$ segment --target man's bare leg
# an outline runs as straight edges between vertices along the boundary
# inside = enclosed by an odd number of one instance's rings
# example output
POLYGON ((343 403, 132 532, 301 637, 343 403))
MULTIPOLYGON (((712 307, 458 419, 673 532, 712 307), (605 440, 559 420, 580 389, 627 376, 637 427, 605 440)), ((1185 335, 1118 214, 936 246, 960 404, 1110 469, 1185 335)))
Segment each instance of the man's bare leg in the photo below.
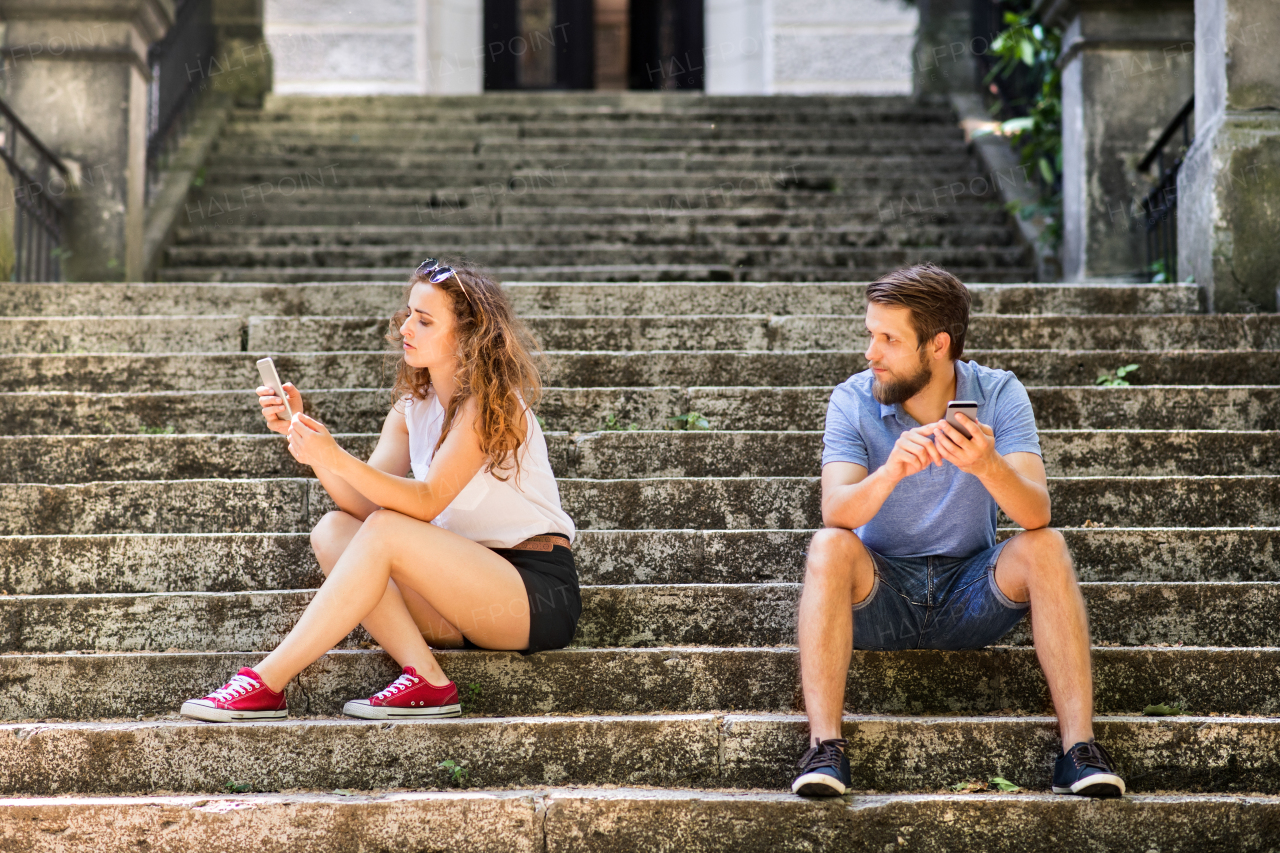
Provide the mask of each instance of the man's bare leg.
POLYGON ((844 690, 851 659, 853 636, 853 604, 865 599, 874 584, 874 569, 870 555, 853 531, 837 528, 824 528, 816 533, 809 546, 804 584, 799 607, 798 628, 803 696, 810 725, 812 743, 841 737, 844 690))
POLYGON ((1002 592, 1013 601, 1030 601, 1034 645, 1058 716, 1064 749, 1092 738, 1093 700, 1089 632, 1083 599, 1064 538, 1057 530, 1045 528, 1019 533, 1002 550, 996 568, 996 581, 1002 592))

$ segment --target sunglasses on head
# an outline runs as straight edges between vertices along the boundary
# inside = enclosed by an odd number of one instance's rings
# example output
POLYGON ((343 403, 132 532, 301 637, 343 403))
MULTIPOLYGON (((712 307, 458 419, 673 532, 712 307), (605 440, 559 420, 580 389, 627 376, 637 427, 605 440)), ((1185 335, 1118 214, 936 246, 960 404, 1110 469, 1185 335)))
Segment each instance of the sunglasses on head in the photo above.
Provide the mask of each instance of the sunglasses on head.
POLYGON ((474 307, 469 294, 461 278, 451 266, 441 266, 439 260, 432 258, 428 258, 419 265, 416 271, 417 275, 427 276, 429 283, 439 283, 451 276, 455 277, 469 304, 474 307))

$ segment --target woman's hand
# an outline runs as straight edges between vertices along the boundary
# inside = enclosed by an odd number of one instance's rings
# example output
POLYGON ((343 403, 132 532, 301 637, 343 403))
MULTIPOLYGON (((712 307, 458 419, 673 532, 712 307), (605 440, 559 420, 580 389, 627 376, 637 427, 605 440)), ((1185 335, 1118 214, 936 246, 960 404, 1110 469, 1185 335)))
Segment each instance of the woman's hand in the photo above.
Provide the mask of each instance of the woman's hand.
MULTIPOLYGON (((267 427, 272 431, 283 435, 288 432, 290 422, 282 399, 276 395, 274 390, 266 386, 260 386, 256 389, 267 427)), ((283 389, 288 398, 289 405, 294 413, 299 413, 303 411, 303 405, 301 395, 297 388, 290 382, 283 383, 283 389)))
POLYGON ((318 421, 304 414, 298 413, 288 425, 287 437, 290 452, 298 462, 313 467, 333 469, 337 455, 343 452, 326 427, 318 421))

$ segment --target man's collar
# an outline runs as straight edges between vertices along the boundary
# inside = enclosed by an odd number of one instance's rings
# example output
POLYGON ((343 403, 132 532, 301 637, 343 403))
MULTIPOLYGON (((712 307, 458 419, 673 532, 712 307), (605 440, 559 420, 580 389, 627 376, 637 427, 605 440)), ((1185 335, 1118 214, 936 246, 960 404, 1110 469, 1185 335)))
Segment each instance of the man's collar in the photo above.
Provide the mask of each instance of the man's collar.
MULTIPOLYGON (((955 399, 959 400, 976 402, 980 405, 987 401, 975 374, 971 363, 964 361, 955 361, 956 386, 955 399)), ((901 404, 888 405, 883 403, 879 403, 880 416, 882 419, 892 416, 896 417, 900 422, 905 423, 909 417, 901 404)))

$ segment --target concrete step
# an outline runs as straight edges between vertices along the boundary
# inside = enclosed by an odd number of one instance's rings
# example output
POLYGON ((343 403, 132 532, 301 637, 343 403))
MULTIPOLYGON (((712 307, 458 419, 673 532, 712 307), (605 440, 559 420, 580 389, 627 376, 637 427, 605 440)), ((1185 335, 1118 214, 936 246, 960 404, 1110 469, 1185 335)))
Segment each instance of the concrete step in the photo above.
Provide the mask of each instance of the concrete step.
POLYGON ((465 207, 542 208, 581 207, 604 208, 638 208, 654 214, 700 210, 765 209, 819 211, 849 208, 874 210, 881 219, 896 219, 909 214, 948 208, 961 217, 971 210, 1003 210, 993 198, 948 189, 956 176, 940 176, 934 179, 909 177, 888 179, 883 183, 854 194, 834 192, 828 182, 817 182, 790 187, 760 187, 751 182, 725 187, 711 184, 676 190, 656 181, 630 188, 582 188, 546 186, 535 189, 510 188, 506 183, 477 194, 475 183, 426 188, 393 186, 365 187, 311 181, 309 186, 286 186, 269 194, 252 183, 202 187, 189 195, 186 207, 194 214, 184 224, 197 225, 214 223, 241 225, 275 209, 289 209, 314 205, 345 205, 351 208, 351 220, 359 223, 359 206, 428 206, 431 197, 465 200, 465 207))
MULTIPOLYGON (((39 595, 205 591, 218 592, 315 588, 323 581, 306 533, 21 535, 0 537, 3 594, 39 595)), ((582 584, 706 584, 797 583, 803 580, 805 551, 814 530, 580 530, 574 542, 575 561, 582 584)), ((1272 557, 1280 532, 1275 528, 1152 528, 1060 527, 1072 553, 1077 574, 1085 582, 1280 582, 1280 566, 1272 557)), ((1008 528, 999 531, 1002 538, 1018 531, 1008 528)))
MULTIPOLYGON (((311 469, 296 462, 288 452, 285 441, 277 435, 170 435, 58 436, 0 436, 0 483, 68 483, 110 480, 150 480, 310 476, 311 469)), ((550 433, 546 436, 552 467, 558 477, 590 478, 811 476, 820 470, 822 432, 612 431, 584 434, 550 433)), ((1179 476, 1280 474, 1280 431, 1040 431, 1041 445, 1048 473, 1055 476, 1179 476)), ((334 433, 340 446, 366 460, 378 440, 378 433, 334 433)))
POLYGON ((739 853, 884 850, 907 842, 925 853, 1013 844, 1024 853, 1058 853, 1065 838, 1090 840, 1103 849, 1122 849, 1136 838, 1166 853, 1252 853, 1269 849, 1269 833, 1280 805, 1271 797, 1170 794, 1131 795, 1117 808, 1082 799, 1039 793, 865 795, 828 802, 793 797, 785 792, 612 788, 549 788, 482 791, 263 794, 112 797, 25 797, 3 801, 6 818, 0 828, 18 849, 49 853, 74 845, 90 846, 102 853, 130 853, 142 847, 191 853, 221 853, 267 837, 280 845, 322 853, 395 848, 456 850, 465 853, 557 853, 598 848, 600 826, 608 826, 608 843, 618 850, 660 850, 673 843, 689 853, 739 853))
POLYGON ((949 184, 960 179, 957 195, 987 196, 996 190, 989 178, 969 184, 978 171, 968 158, 901 158, 885 163, 851 162, 834 159, 805 158, 807 162, 763 161, 753 158, 717 164, 702 170, 595 167, 573 160, 543 167, 519 162, 474 158, 471 163, 451 159, 442 163, 372 164, 362 160, 314 160, 300 165, 279 165, 255 160, 209 164, 199 194, 216 197, 224 193, 248 202, 325 187, 447 190, 485 188, 518 195, 546 190, 661 189, 679 193, 690 192, 752 193, 785 190, 808 190, 853 195, 869 192, 923 192, 928 199, 936 189, 950 202, 949 184))
MULTIPOLYGON (((61 391, 104 393, 173 391, 252 390, 261 382, 253 362, 271 354, 281 377, 303 389, 389 387, 401 355, 393 352, 353 351, 322 353, 280 354, 279 350, 237 353, 107 354, 0 354, 0 385, 12 392, 61 391)), ((636 387, 698 384, 723 387, 745 380, 758 387, 834 385, 867 367, 862 351, 821 350, 782 352, 666 351, 545 351, 541 377, 546 385, 574 387, 636 387)), ((1133 379, 1143 384, 1204 385, 1280 384, 1280 352, 971 350, 965 356, 985 366, 1013 371, 1025 385, 1092 385, 1101 374, 1131 363, 1140 365, 1133 379)))
MULTIPOLYGON (((567 649, 526 656, 504 652, 439 650, 441 666, 459 686, 467 715, 704 712, 708 710, 795 712, 801 707, 798 654, 794 648, 684 648, 654 649, 567 649)), ((86 653, 0 656, 0 719, 35 721, 173 716, 183 700, 212 691, 241 667, 256 665, 264 652, 195 652, 176 650, 165 653, 86 653)), ((1050 697, 1034 650, 1026 647, 995 646, 975 651, 854 652, 846 684, 846 707, 862 713, 939 714, 1051 713, 1050 697)), ((1275 649, 1217 649, 1184 647, 1094 647, 1092 655, 1097 712, 1135 715, 1151 704, 1172 702, 1196 714, 1276 714, 1279 660, 1275 649)), ((339 715, 346 700, 372 695, 398 676, 400 669, 380 650, 333 650, 305 670, 286 688, 292 715, 339 715)))
MULTIPOLYGON (((0 316, 16 317, 86 315, 123 316, 260 315, 285 316, 391 316, 403 300, 408 270, 380 282, 278 285, 257 283, 210 285, 206 283, 60 284, 0 283, 0 316)), ((865 306, 865 283, 660 284, 524 283, 505 283, 516 311, 524 317, 719 314, 817 314, 860 315, 865 306)), ((1102 285, 969 283, 975 314, 1133 314, 1150 315, 1199 312, 1197 285, 1106 284, 1102 285)))
POLYGON ((713 163, 749 159, 764 162, 784 161, 784 165, 825 158, 851 162, 870 157, 969 158, 963 135, 927 136, 907 139, 870 137, 850 140, 838 136, 757 140, 744 137, 715 139, 685 140, 643 138, 566 140, 542 137, 514 138, 502 134, 430 139, 420 138, 389 140, 352 134, 322 139, 295 133, 288 136, 255 134, 221 138, 212 145, 211 157, 241 162, 274 157, 294 157, 327 164, 337 161, 363 162, 366 157, 421 158, 461 160, 535 158, 552 164, 585 163, 605 156, 614 162, 628 158, 656 159, 656 166, 673 161, 713 163))
MULTIPOLYGON (((693 410, 705 414, 715 430, 821 430, 831 386, 772 387, 660 387, 546 388, 538 409, 549 430, 589 432, 602 429, 611 415, 624 427, 632 423, 645 430, 669 431, 673 418, 693 410)), ((0 435, 138 434, 143 432, 266 434, 253 392, 248 390, 123 393, 26 392, 0 393, 0 435)), ((1131 429, 1263 431, 1280 430, 1280 388, 1273 386, 1136 386, 1123 388, 1031 386, 1028 390, 1040 429, 1127 430, 1131 429)), ((393 401, 388 390, 362 389, 312 390, 309 386, 304 393, 305 410, 339 433, 362 432, 380 427, 393 401)))
MULTIPOLYGON (((187 722, 13 724, 0 727, 0 792, 39 795, 75 793, 225 792, 228 785, 246 785, 256 791, 314 789, 447 788, 450 775, 437 764, 446 756, 469 764, 469 782, 479 787, 545 785, 683 785, 780 789, 789 782, 806 741, 804 718, 790 715, 699 715, 547 717, 395 722, 317 720, 215 725, 187 722)), ((854 763, 853 788, 883 791, 933 791, 958 782, 1004 774, 1036 791, 1047 788, 1058 747, 1056 719, 1049 717, 849 717, 844 723, 854 763)), ((1098 738, 1109 747, 1132 791, 1275 793, 1280 787, 1280 764, 1275 757, 1280 725, 1262 717, 1185 717, 1157 720, 1104 716, 1095 723, 1098 738)))
MULTIPOLYGON (((0 651, 34 654, 74 650, 101 652, 133 651, 158 652, 176 648, 194 651, 269 650, 280 644, 313 598, 311 590, 210 593, 198 592, 90 595, 0 596, 0 651)), ((645 585, 584 586, 583 614, 571 645, 583 649, 687 646, 754 647, 794 645, 799 584, 645 585)), ((1280 646, 1280 628, 1273 617, 1280 602, 1280 583, 1161 583, 1083 583, 1093 642, 1103 645, 1136 646, 1164 644, 1217 647, 1280 646)), ((1031 646, 1030 623, 1025 619, 1000 644, 1031 646)), ((351 649, 372 643, 365 631, 358 629, 339 646, 351 649)))
MULTIPOLYGON (((1022 246, 964 247, 911 246, 865 247, 827 246, 763 247, 731 245, 711 247, 674 245, 662 247, 663 264, 715 267, 720 266, 778 269, 790 264, 812 266, 868 269, 877 266, 892 268, 933 259, 946 268, 1000 268, 1025 264, 1026 249, 1022 246)), ((414 268, 421 260, 425 250, 421 242, 396 246, 329 246, 275 247, 171 246, 167 251, 167 263, 180 268, 207 266, 235 268, 298 267, 414 268)), ((488 266, 509 267, 525 262, 541 266, 576 265, 640 265, 651 261, 656 250, 652 247, 617 244, 588 243, 563 246, 469 245, 466 252, 488 266)))
MULTIPOLYGON (((795 145, 796 128, 778 122, 775 116, 753 116, 733 122, 675 116, 665 119, 632 121, 538 120, 515 123, 479 123, 425 122, 411 117, 366 120, 345 126, 325 121, 279 123, 230 123, 220 137, 230 145, 259 140, 277 140, 285 144, 301 140, 312 144, 339 143, 355 138, 393 148, 410 146, 413 140, 429 141, 542 139, 555 141, 567 148, 583 144, 593 147, 611 144, 614 140, 641 141, 674 141, 683 145, 690 142, 732 140, 745 136, 757 140, 783 140, 795 145)), ((823 120, 815 115, 814 126, 805 130, 818 136, 838 134, 845 141, 875 138, 882 140, 914 140, 924 131, 945 139, 963 140, 963 133, 958 124, 932 121, 914 122, 891 119, 846 122, 823 120)))
POLYGON ((434 174, 446 183, 459 176, 488 175, 507 177, 518 171, 551 172, 645 172, 652 175, 763 172, 770 175, 793 170, 797 173, 839 170, 858 172, 888 169, 957 172, 973 169, 974 162, 962 146, 950 142, 944 146, 916 149, 914 154, 882 146, 874 151, 860 150, 807 153, 752 149, 716 155, 658 147, 640 153, 632 146, 620 150, 583 148, 572 152, 548 146, 522 147, 507 145, 495 151, 486 140, 470 146, 444 144, 425 153, 416 140, 413 148, 374 149, 369 146, 335 145, 311 145, 297 151, 298 145, 275 146, 269 138, 258 143, 237 146, 217 145, 205 162, 206 175, 226 175, 245 168, 297 177, 301 171, 315 176, 320 169, 345 172, 352 168, 363 170, 412 170, 417 174, 434 174))
POLYGON ((1005 224, 957 224, 950 226, 925 223, 912 227, 898 220, 881 227, 870 225, 849 225, 826 228, 759 228, 724 226, 706 226, 694 228, 655 227, 635 224, 549 226, 540 228, 451 225, 446 223, 414 227, 356 226, 340 228, 323 226, 206 228, 181 228, 174 239, 181 245, 265 246, 418 244, 441 245, 557 245, 595 241, 607 243, 655 246, 680 245, 720 246, 730 241, 742 245, 796 246, 833 245, 868 246, 893 245, 1009 245, 1016 239, 1005 224))
MULTIPOLYGON (((0 535, 80 535, 98 533, 308 532, 324 513, 336 508, 316 480, 290 479, 193 480, 189 479, 60 485, 0 484, 0 535)), ((560 479, 561 501, 579 529, 812 529, 820 524, 818 479, 782 477, 620 480, 560 479)), ((1280 475, 1236 477, 1105 477, 1049 478, 1054 526, 1065 527, 1095 524, 1126 527, 1273 526, 1280 524, 1280 475)))
MULTIPOLYGON (((390 322, 387 316, 296 316, 159 315, 106 317, 0 317, 0 352, 52 354, 82 352, 104 353, 229 352, 272 350, 288 352, 352 351, 386 348, 390 322)), ((718 315, 578 316, 532 316, 525 321, 542 346, 549 350, 744 350, 777 351, 865 348, 869 342, 861 315, 718 315)), ((1280 350, 1280 315, 972 315, 965 345, 977 349, 1128 350, 1280 350)))
MULTIPOLYGON (((901 211, 901 199, 893 199, 894 207, 878 207, 862 198, 847 206, 816 209, 736 206, 717 208, 700 205, 612 207, 598 204, 575 207, 535 205, 519 207, 486 205, 472 193, 432 191, 407 201, 389 203, 385 200, 358 206, 310 203, 303 205, 255 204, 242 221, 239 211, 227 211, 231 197, 221 200, 222 212, 210 204, 192 205, 183 213, 182 227, 202 231, 222 231, 244 227, 248 221, 253 228, 284 227, 327 227, 336 230, 365 225, 428 229, 435 226, 537 227, 541 223, 561 227, 591 225, 603 227, 646 225, 655 231, 699 228, 705 226, 759 228, 777 227, 827 229, 848 226, 925 228, 931 226, 987 225, 1009 227, 1009 214, 1001 208, 984 206, 934 207, 915 217, 901 211)), ((528 280, 522 274, 514 274, 510 280, 528 280)), ((785 276, 777 281, 793 281, 791 276, 785 276)), ((424 239, 431 235, 424 229, 424 239)))

